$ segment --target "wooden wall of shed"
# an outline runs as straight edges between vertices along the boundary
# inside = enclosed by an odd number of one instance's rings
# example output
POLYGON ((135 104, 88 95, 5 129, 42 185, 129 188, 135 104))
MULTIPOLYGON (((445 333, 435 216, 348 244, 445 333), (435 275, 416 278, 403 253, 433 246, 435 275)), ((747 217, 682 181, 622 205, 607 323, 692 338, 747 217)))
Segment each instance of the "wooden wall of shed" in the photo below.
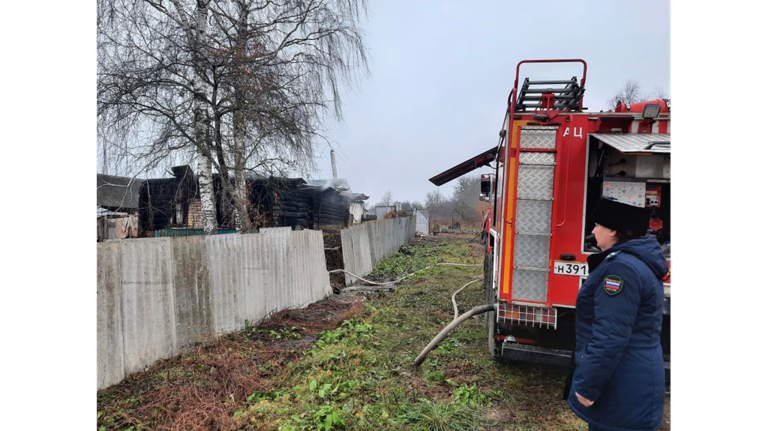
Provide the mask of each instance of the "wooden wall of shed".
POLYGON ((140 189, 139 204, 139 225, 140 235, 145 232, 163 229, 173 226, 184 227, 189 227, 190 221, 189 213, 190 205, 197 197, 197 188, 193 178, 184 178, 180 180, 175 178, 145 180, 140 189), (173 224, 176 204, 181 204, 185 219, 181 223, 173 224))
POLYGON ((267 179, 254 181, 251 186, 251 196, 252 220, 258 220, 260 226, 272 227, 287 226, 294 226, 309 227, 309 212, 311 205, 311 198, 300 191, 304 184, 302 180, 292 179, 277 179, 271 178, 267 179))
POLYGON ((341 228, 346 226, 348 221, 349 216, 348 201, 335 190, 329 188, 321 191, 317 189, 312 189, 311 229, 321 229, 327 227, 341 228))

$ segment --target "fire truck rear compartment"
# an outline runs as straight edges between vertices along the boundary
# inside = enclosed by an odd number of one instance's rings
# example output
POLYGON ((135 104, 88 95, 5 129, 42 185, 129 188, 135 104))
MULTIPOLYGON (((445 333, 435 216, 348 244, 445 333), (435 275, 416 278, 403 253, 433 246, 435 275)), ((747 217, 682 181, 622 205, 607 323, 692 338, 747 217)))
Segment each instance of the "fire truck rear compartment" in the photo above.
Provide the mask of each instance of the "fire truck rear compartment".
MULTIPOLYGON (((650 208, 652 221, 647 232, 639 233, 657 236, 666 257, 670 259, 671 225, 669 198, 671 193, 670 170, 669 135, 649 134, 641 137, 625 135, 610 136, 595 134, 589 137, 587 158, 586 205, 584 212, 584 234, 583 253, 594 253, 599 252, 591 232, 595 225, 589 219, 589 215, 600 197, 605 195, 650 208), (644 150, 637 152, 637 144, 644 150)), ((547 315, 538 322, 527 322, 516 314, 513 319, 506 319, 510 305, 500 303, 495 322, 489 321, 494 333, 489 335, 489 344, 494 356, 513 361, 545 363, 569 367, 575 336, 575 314, 572 308, 565 307, 543 308, 540 314, 547 315), (549 324, 540 324, 555 320, 555 326, 549 324), (548 318, 556 312, 556 319, 548 318)), ((665 298, 663 324, 661 336, 668 382, 670 365, 670 315, 669 297, 665 298)), ((518 251, 531 251, 529 244, 516 244, 516 262, 520 262, 518 251)), ((543 220, 543 225, 548 225, 550 218, 537 215, 537 219, 543 220)), ((513 292, 520 293, 519 289, 513 288, 513 292)))
POLYGON ((671 187, 669 134, 624 135, 594 134, 589 139, 588 155, 583 253, 599 252, 591 232, 595 225, 588 217, 601 196, 610 196, 651 210, 651 222, 647 234, 657 237, 667 258, 670 258, 671 231, 670 202, 671 187))

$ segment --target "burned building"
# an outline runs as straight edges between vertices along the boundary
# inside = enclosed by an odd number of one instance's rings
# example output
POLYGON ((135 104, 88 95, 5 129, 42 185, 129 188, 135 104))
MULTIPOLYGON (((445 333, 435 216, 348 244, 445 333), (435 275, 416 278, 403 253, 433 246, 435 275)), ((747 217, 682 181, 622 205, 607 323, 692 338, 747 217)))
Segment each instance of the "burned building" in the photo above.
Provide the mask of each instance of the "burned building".
POLYGON ((369 198, 362 194, 339 191, 331 187, 313 185, 311 180, 309 184, 302 179, 271 178, 267 180, 255 180, 251 186, 251 202, 265 217, 263 226, 294 226, 312 229, 334 228, 338 229, 354 224, 350 217, 350 206, 354 203, 369 198))
MULTIPOLYGON (((338 190, 334 188, 313 185, 300 178, 261 177, 250 173, 246 179, 248 198, 246 205, 253 228, 287 226, 312 229, 333 228, 342 228, 354 223, 350 208, 368 198, 366 195, 338 190)), ((172 167, 174 178, 150 179, 143 182, 139 195, 139 223, 142 234, 150 236, 172 234, 202 234, 202 215, 197 177, 189 166, 172 167)), ((213 174, 213 185, 216 204, 216 214, 219 233, 235 232, 235 205, 227 195, 221 175, 213 174)), ((234 178, 230 177, 229 180, 234 187, 234 178)))
POLYGON ((202 216, 199 193, 197 185, 197 178, 189 166, 172 167, 174 178, 150 179, 145 180, 141 187, 139 199, 139 227, 143 235, 149 233, 151 237, 156 230, 171 228, 179 228, 202 229, 202 216))
POLYGON ((347 226, 364 222, 365 201, 369 198, 366 194, 350 192, 350 185, 346 179, 316 179, 308 181, 308 185, 313 188, 313 224, 317 226, 327 225, 336 227, 341 226, 347 226))
POLYGON ((304 192, 307 183, 301 178, 284 178, 271 177, 267 178, 255 178, 249 181, 249 212, 254 225, 265 227, 291 226, 296 227, 311 227, 310 212, 312 205, 311 195, 304 192))

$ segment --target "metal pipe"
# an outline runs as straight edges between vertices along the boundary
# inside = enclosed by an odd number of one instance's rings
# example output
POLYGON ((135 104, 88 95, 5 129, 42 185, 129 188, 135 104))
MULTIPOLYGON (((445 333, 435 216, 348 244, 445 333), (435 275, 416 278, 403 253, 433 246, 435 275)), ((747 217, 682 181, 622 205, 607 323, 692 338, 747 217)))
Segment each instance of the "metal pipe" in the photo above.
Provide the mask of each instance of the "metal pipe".
MULTIPOLYGON (((562 207, 562 209, 559 222, 557 222, 557 217, 555 217, 556 222, 556 227, 562 227, 565 223, 565 219, 567 212, 567 203, 569 178, 569 173, 570 163, 568 162, 569 158, 567 157, 564 159, 568 161, 566 162, 565 183, 565 190, 562 196, 563 196, 562 201, 558 204, 558 208, 562 207)), ((572 138, 574 134, 573 133, 568 135, 568 141, 566 147, 568 156, 570 155, 572 142, 572 138)), ((566 128, 573 125, 573 115, 568 115, 568 122, 566 128)))
POLYGON ((336 166, 335 156, 335 152, 332 148, 330 151, 331 164, 332 166, 333 186, 335 188, 337 188, 338 184, 336 166))

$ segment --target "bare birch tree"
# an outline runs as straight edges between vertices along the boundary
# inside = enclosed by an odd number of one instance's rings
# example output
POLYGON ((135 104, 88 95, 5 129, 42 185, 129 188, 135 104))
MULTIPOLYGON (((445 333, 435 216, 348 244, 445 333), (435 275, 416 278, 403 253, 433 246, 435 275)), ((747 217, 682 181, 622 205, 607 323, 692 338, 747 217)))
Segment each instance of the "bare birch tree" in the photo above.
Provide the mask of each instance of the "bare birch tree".
POLYGON ((230 194, 240 215, 237 220, 238 230, 248 223, 243 203, 245 191, 244 171, 247 165, 260 167, 264 171, 272 173, 298 169, 306 171, 313 167, 315 155, 314 139, 320 135, 320 127, 327 112, 341 120, 341 102, 339 87, 341 83, 351 83, 354 71, 361 68, 367 71, 367 62, 361 33, 357 25, 366 1, 338 0, 285 1, 267 3, 250 0, 235 0, 236 10, 221 9, 217 17, 218 33, 224 37, 221 42, 231 53, 231 65, 223 69, 231 74, 227 82, 232 95, 226 109, 231 115, 222 119, 231 122, 229 128, 232 132, 230 151, 234 156, 235 190, 230 194))
POLYGON ((367 72, 366 52, 358 24, 367 0, 217 0, 113 0, 100 0, 99 5, 99 127, 103 160, 129 159, 150 171, 163 162, 196 155, 203 203, 206 235, 215 229, 215 211, 210 173, 213 167, 219 173, 226 198, 234 204, 237 230, 249 229, 245 178, 247 170, 282 174, 288 171, 313 167, 315 154, 315 140, 322 137, 322 124, 329 114, 341 119, 340 85, 354 83, 358 69, 367 72), (229 182, 231 170, 235 178, 234 185, 229 182))

